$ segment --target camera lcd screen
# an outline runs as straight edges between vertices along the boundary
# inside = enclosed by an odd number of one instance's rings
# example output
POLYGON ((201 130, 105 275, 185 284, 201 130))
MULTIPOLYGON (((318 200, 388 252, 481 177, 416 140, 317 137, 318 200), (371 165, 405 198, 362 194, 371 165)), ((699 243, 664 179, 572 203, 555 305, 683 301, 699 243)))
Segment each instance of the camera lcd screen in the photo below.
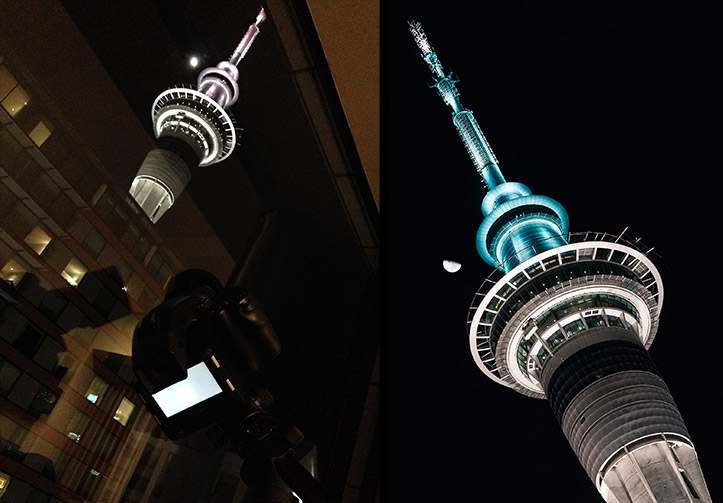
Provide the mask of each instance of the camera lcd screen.
POLYGON ((222 390, 212 375, 205 363, 201 362, 187 370, 187 378, 172 385, 152 395, 153 398, 166 416, 170 417, 222 392, 222 390))

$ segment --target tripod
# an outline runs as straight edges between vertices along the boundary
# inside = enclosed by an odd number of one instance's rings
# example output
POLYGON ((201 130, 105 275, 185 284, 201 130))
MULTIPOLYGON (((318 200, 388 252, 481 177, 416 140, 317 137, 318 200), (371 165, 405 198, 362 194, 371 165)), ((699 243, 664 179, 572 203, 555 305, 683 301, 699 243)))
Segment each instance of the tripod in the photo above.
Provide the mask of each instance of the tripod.
MULTIPOLYGON (((321 485, 300 463, 294 456, 294 447, 301 439, 301 433, 295 428, 286 434, 281 432, 276 421, 267 411, 257 410, 247 415, 230 435, 238 453, 244 460, 241 470, 241 478, 249 489, 243 503, 284 503, 296 501, 280 481, 282 481, 305 503, 332 503, 332 500, 321 485)), ((226 431, 230 425, 226 425, 226 431)))

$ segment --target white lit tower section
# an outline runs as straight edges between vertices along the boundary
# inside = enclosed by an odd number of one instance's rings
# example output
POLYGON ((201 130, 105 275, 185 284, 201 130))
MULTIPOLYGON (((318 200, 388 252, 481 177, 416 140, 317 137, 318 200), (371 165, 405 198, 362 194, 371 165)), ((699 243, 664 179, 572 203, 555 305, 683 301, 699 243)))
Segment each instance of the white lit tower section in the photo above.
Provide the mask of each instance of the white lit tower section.
POLYGON ((190 85, 170 88, 159 95, 153 104, 151 112, 157 148, 148 153, 133 181, 129 192, 154 224, 168 210, 188 183, 194 168, 208 166, 226 159, 231 153, 237 141, 235 124, 227 109, 237 101, 239 93, 238 81, 239 73, 237 66, 244 57, 260 31, 259 26, 265 19, 265 12, 262 8, 229 59, 200 72, 196 87, 190 85))
POLYGON ((471 354, 481 371, 494 381, 531 397, 547 399, 575 454, 607 503, 671 503, 711 501, 693 444, 672 396, 647 351, 657 332, 663 299, 663 288, 660 275, 648 256, 649 249, 618 236, 601 233, 568 233, 568 215, 560 204, 547 197, 534 195, 523 184, 506 182, 499 169, 497 161, 472 114, 462 106, 451 75, 446 75, 419 22, 411 21, 410 30, 434 76, 434 86, 445 103, 452 108, 453 121, 488 191, 482 202, 483 221, 477 235, 477 249, 481 257, 496 269, 481 285, 469 310, 468 323, 471 354))

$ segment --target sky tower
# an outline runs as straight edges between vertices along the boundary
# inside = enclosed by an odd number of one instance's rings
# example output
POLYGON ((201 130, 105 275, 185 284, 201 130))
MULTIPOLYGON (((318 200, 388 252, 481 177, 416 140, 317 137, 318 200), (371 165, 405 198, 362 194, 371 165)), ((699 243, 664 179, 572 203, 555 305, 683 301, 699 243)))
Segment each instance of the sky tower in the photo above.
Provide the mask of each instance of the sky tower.
POLYGON ((129 192, 154 224, 171 206, 190 180, 193 169, 217 163, 227 158, 233 150, 237 141, 236 127, 231 115, 225 110, 237 101, 239 94, 238 80, 239 74, 237 66, 246 54, 260 31, 259 26, 267 17, 262 7, 254 22, 248 28, 244 36, 228 60, 203 70, 199 73, 197 86, 182 86, 170 88, 160 94, 153 103, 151 112, 157 147, 148 153, 131 185, 129 192))
POLYGON ((663 299, 663 286, 659 274, 643 244, 605 233, 569 233, 566 209, 550 198, 534 194, 523 184, 504 180, 494 155, 471 112, 462 106, 453 76, 445 72, 420 23, 412 21, 408 24, 422 55, 432 71, 435 87, 447 106, 452 108, 453 122, 488 192, 482 200, 483 221, 477 233, 477 253, 496 270, 486 279, 474 297, 468 316, 470 351, 479 368, 488 378, 528 396, 546 399, 578 459, 607 503, 661 503, 711 501, 692 441, 676 405, 648 351, 657 331, 663 299))

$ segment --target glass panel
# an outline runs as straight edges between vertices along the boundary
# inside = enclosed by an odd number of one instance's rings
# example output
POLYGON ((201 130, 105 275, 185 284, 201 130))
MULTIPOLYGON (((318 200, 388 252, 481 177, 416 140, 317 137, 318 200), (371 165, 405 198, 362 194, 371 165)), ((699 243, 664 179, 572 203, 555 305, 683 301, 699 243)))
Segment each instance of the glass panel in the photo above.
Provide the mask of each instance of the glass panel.
POLYGON ((10 116, 14 117, 18 115, 21 110, 28 104, 29 97, 25 90, 20 86, 18 85, 1 101, 2 105, 10 116))
POLYGON ((22 332, 27 322, 26 317, 20 313, 15 308, 10 307, 3 312, 2 317, 0 317, 0 337, 12 345, 22 332))
POLYGON ((29 269, 26 265, 24 265, 20 259, 16 257, 6 262, 2 269, 0 269, 0 277, 12 286, 17 286, 23 278, 29 269))
POLYGON ((38 418, 43 414, 50 414, 57 403, 59 396, 46 387, 42 386, 35 395, 28 409, 29 413, 36 418, 38 418))
POLYGON ((513 278, 510 282, 513 286, 517 287, 528 279, 526 275, 524 273, 520 273, 520 274, 513 278))
POLYGON ((537 355, 538 359, 542 365, 545 361, 546 360, 550 353, 544 348, 545 347, 541 348, 537 355))
POLYGON ((622 321, 619 317, 611 315, 607 316, 610 326, 615 326, 619 327, 626 328, 622 321))
POLYGON ((106 243, 105 239, 95 228, 91 227, 88 232, 83 243, 87 249, 94 258, 98 257, 103 249, 106 243))
POLYGON ((585 329, 584 325, 582 321, 578 319, 564 326, 563 328, 567 336, 570 337, 575 335, 585 329))
POLYGON ((68 298, 57 290, 49 290, 46 294, 40 304, 39 308, 47 317, 53 321, 57 320, 69 302, 68 298))
POLYGON ((0 396, 6 396, 12 388, 21 373, 19 369, 4 359, 0 358, 0 396))
POLYGON ((93 306, 97 309, 99 313, 106 317, 108 316, 112 309, 117 299, 117 298, 111 291, 104 287, 103 287, 93 303, 93 306))
POLYGON ((565 340, 565 337, 561 330, 558 330, 552 334, 547 340, 547 342, 551 349, 553 349, 558 345, 565 340))
POLYGON ((28 324, 17 339, 16 339, 12 345, 16 349, 21 353, 30 358, 34 355, 39 346, 44 334, 34 326, 32 324, 28 324))
POLYGON ((114 415, 113 418, 124 426, 126 426, 136 406, 131 401, 124 397, 114 415))
POLYGON ((574 261, 576 258, 576 251, 572 250, 574 251, 569 251, 562 254, 560 256, 562 263, 565 264, 574 261))
POLYGON ((95 376, 87 390, 84 396, 89 400, 96 405, 103 396, 108 388, 109 384, 104 380, 98 376, 95 376))
POLYGON ((532 265, 525 269, 525 270, 530 277, 533 277, 539 273, 543 271, 542 267, 540 263, 537 263, 532 265))
POLYGON ((24 240, 26 244, 32 248, 38 255, 42 254, 42 253, 48 245, 52 239, 48 233, 40 226, 36 226, 26 237, 24 240))
POLYGON ((87 272, 87 268, 85 266, 81 261, 74 256, 67 264, 62 272, 61 271, 61 276, 70 284, 75 287, 77 286, 87 272))
POLYGON ((550 268, 558 265, 559 264, 557 255, 553 255, 555 256, 550 257, 545 260, 543 264, 546 269, 550 269, 550 268))
POLYGON ((49 126, 49 124, 47 124, 42 121, 40 121, 33 129, 28 135, 39 148, 50 136, 52 131, 52 130, 49 126))
POLYGON ((3 472, 0 472, 0 499, 2 498, 6 491, 10 482, 11 478, 9 475, 3 472))
POLYGON ((588 327, 592 328, 593 327, 599 327, 606 326, 606 324, 602 316, 598 315, 594 315, 592 316, 587 316, 586 315, 585 320, 587 323, 588 327))
POLYGON ((8 395, 8 399, 23 409, 27 410, 30 406, 35 396, 40 390, 41 386, 39 382, 26 373, 22 373, 11 389, 8 395))
POLYGON ((61 344, 50 336, 46 336, 41 343, 33 358, 33 360, 46 370, 52 372, 57 366, 59 359, 59 357, 65 350, 61 344))

